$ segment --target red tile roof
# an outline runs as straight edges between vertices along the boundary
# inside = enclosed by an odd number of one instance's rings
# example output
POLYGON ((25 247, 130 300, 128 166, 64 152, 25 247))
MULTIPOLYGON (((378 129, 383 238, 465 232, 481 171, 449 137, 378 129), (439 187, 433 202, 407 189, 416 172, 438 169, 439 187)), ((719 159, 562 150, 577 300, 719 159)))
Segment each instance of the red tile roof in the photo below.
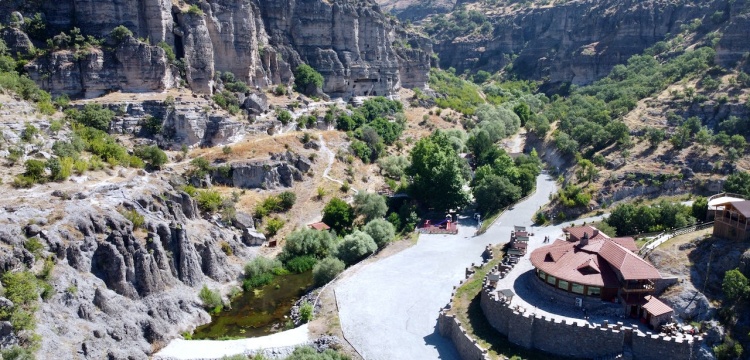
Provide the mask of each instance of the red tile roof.
POLYGON ((318 222, 308 225, 310 228, 320 231, 330 230, 330 226, 329 226, 323 222, 318 222))
POLYGON ((637 252, 639 250, 638 246, 637 246, 634 238, 630 237, 621 237, 619 238, 612 238, 611 240, 625 248, 633 252, 637 252))
POLYGON ((557 240, 552 244, 534 250, 531 254, 531 261, 534 266, 546 273, 561 279, 582 284, 615 288, 620 286, 619 278, 626 280, 661 279, 660 273, 651 264, 637 256, 631 249, 637 249, 633 238, 624 238, 610 239, 607 235, 600 232, 594 233, 595 227, 584 227, 564 229, 571 234, 571 239, 581 237, 588 232, 590 237, 594 234, 586 246, 580 246, 580 241, 571 241, 557 240))
POLYGON ((537 268, 547 273, 560 279, 575 283, 608 288, 615 288, 619 287, 619 282, 616 275, 608 265, 596 254, 583 251, 575 247, 573 243, 563 242, 558 245, 554 244, 540 248, 532 252, 531 257, 532 264, 537 268), (588 266, 600 272, 587 270, 588 266))
POLYGON ((661 279, 661 275, 656 268, 648 262, 632 252, 613 241, 606 241, 603 245, 598 254, 608 262, 616 271, 620 273, 622 279, 627 280, 661 279))
POLYGON ((646 303, 641 307, 653 316, 658 316, 667 314, 673 312, 673 309, 655 297, 650 295, 645 297, 646 303))

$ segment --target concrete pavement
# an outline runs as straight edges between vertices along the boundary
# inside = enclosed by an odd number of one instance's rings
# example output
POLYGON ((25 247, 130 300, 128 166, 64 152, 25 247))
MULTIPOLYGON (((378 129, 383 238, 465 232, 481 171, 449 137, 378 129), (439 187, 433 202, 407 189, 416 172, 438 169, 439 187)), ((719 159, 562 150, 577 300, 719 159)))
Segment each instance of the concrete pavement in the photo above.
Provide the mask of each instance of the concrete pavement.
MULTIPOLYGON (((436 320, 439 309, 448 303, 453 286, 463 279, 465 268, 481 261, 481 254, 487 244, 507 242, 514 225, 531 226, 534 213, 548 201, 550 195, 558 189, 553 178, 543 173, 537 179, 537 191, 527 199, 505 212, 485 234, 474 237, 476 223, 470 219, 461 219, 458 235, 421 235, 416 245, 390 257, 367 265, 341 279, 335 286, 335 292, 339 305, 339 316, 344 334, 365 359, 458 359, 458 355, 450 341, 441 337, 436 331, 436 320)), ((530 230, 537 233, 544 228, 530 230)))

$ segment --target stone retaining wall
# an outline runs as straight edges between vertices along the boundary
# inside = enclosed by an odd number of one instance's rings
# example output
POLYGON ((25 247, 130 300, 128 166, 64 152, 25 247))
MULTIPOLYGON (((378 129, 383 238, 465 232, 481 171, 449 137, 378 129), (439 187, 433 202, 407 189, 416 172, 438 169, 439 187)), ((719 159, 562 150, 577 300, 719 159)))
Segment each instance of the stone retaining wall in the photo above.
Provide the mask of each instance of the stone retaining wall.
POLYGON ((453 315, 448 315, 445 310, 441 310, 438 320, 438 330, 441 336, 451 339, 452 342, 457 349, 462 360, 485 360, 490 358, 487 355, 487 351, 477 344, 476 340, 472 339, 461 325, 459 320, 453 315))
POLYGON ((598 358, 620 353, 631 352, 634 360, 694 359, 703 339, 699 336, 693 340, 672 338, 661 334, 643 333, 630 327, 619 324, 578 324, 570 320, 550 319, 540 315, 531 315, 522 307, 511 307, 504 301, 498 298, 491 290, 486 289, 482 292, 480 305, 490 324, 501 334, 507 336, 512 343, 531 349, 535 349, 558 355, 579 358, 598 358))

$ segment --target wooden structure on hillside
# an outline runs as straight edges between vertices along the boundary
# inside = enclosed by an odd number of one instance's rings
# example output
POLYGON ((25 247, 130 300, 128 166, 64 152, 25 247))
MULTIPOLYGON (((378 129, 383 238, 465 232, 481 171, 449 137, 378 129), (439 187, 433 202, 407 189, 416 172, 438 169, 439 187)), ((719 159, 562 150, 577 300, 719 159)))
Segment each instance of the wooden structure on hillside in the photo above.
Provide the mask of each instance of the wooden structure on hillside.
POLYGON ((714 225, 713 235, 717 237, 738 241, 745 241, 750 240, 750 209, 750 200, 730 202, 720 204, 723 208, 715 214, 714 225))

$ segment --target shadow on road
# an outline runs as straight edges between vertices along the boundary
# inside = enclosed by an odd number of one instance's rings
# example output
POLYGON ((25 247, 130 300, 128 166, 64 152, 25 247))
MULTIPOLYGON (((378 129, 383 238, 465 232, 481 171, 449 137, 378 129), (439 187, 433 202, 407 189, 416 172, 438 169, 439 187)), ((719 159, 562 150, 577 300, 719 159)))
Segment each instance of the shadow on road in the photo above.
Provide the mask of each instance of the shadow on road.
POLYGON ((437 350, 440 359, 453 360, 460 360, 460 357, 455 347, 449 339, 441 336, 438 330, 436 325, 433 333, 423 338, 426 346, 435 348, 437 350))

